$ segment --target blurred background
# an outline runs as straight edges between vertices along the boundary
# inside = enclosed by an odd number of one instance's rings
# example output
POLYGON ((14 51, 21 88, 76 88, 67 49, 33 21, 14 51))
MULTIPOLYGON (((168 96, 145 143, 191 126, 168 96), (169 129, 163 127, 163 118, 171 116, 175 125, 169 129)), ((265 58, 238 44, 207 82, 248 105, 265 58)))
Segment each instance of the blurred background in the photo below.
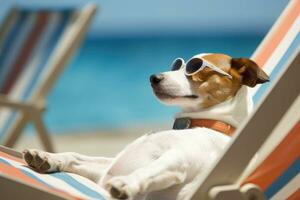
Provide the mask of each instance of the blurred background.
MULTIPOLYGON (((153 95, 149 82, 149 76, 154 73, 168 70, 173 58, 180 57, 187 59, 196 54, 203 52, 219 52, 239 57, 250 57, 255 49, 288 2, 284 0, 254 0, 250 1, 232 0, 223 1, 209 0, 160 0, 144 1, 136 0, 108 1, 98 0, 93 2, 99 5, 99 10, 81 47, 72 61, 60 77, 48 98, 48 109, 45 116, 46 125, 51 133, 59 152, 68 150, 94 154, 98 146, 104 147, 98 154, 110 155, 118 151, 136 137, 148 131, 166 129, 172 126, 173 118, 178 109, 160 104, 153 95)), ((82 6, 91 1, 79 0, 0 0, 0 21, 4 18, 8 11, 14 6, 23 6, 31 8, 66 7, 82 6)), ((30 134, 19 147, 20 149, 27 145, 32 145, 34 135, 30 134)))

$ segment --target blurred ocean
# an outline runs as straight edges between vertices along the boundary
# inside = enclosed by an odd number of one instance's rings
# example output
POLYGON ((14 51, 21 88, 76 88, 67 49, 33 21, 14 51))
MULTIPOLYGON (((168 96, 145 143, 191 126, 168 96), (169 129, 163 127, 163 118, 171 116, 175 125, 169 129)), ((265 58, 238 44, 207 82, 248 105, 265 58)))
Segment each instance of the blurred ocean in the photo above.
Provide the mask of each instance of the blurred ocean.
POLYGON ((163 71, 169 70, 169 66, 174 58, 181 57, 188 59, 195 54, 203 52, 218 52, 227 54, 238 57, 250 57, 253 52, 262 39, 262 35, 252 35, 248 36, 221 36, 177 37, 117 38, 112 39, 94 38, 89 38, 84 42, 80 51, 61 76, 51 93, 48 99, 48 104, 49 108, 46 114, 46 122, 51 132, 61 132, 73 130, 86 130, 109 129, 168 123, 171 125, 174 113, 178 112, 178 108, 168 107, 158 102, 153 95, 149 82, 149 75, 163 71))

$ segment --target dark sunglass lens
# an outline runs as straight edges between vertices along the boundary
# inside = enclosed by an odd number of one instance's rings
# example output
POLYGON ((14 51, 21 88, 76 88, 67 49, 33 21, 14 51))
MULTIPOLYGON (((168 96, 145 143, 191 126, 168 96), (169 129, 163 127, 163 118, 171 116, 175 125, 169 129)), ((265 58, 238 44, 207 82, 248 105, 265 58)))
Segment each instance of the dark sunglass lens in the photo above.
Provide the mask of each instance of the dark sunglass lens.
POLYGON ((186 65, 186 73, 187 75, 195 73, 196 71, 200 69, 203 63, 204 62, 200 59, 198 58, 194 58, 190 60, 186 65))
POLYGON ((179 70, 181 68, 183 64, 183 60, 181 59, 177 59, 173 62, 172 66, 172 69, 170 70, 174 71, 179 70))

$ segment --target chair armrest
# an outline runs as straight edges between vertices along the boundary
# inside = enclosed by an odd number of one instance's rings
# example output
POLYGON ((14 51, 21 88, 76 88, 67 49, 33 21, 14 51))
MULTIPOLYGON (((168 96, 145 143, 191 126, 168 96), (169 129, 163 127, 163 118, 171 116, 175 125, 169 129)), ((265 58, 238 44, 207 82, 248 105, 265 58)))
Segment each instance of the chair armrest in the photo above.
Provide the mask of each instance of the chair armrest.
POLYGON ((13 109, 26 111, 41 110, 44 108, 42 107, 41 107, 37 105, 31 103, 27 103, 21 102, 14 100, 10 99, 7 97, 3 95, 0 95, 0 107, 7 107, 13 109))
POLYGON ((259 200, 264 200, 266 199, 263 192, 257 185, 253 184, 246 184, 242 186, 235 184, 231 185, 225 185, 215 186, 210 189, 209 194, 210 199, 213 200, 233 199, 246 200, 254 200, 252 199, 259 200))

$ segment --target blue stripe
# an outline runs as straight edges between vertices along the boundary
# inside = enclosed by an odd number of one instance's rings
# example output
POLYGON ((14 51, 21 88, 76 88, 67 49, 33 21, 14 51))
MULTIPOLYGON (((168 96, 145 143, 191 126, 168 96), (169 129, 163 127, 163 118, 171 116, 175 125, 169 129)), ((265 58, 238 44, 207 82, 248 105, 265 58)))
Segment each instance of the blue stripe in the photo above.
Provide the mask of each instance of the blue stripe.
POLYGON ((19 170, 24 174, 29 177, 41 183, 50 188, 54 188, 54 187, 50 185, 36 176, 32 173, 23 169, 19 167, 14 166, 4 159, 2 158, 0 158, 0 162, 15 168, 19 170))
MULTIPOLYGON (((292 165, 280 176, 266 189, 265 194, 268 199, 275 195, 281 189, 298 174, 300 173, 300 157, 295 161, 294 161, 292 165)), ((281 161, 284 162, 284 160, 281 161)))
POLYGON ((0 158, 0 162, 4 163, 4 164, 12 166, 10 163, 3 158, 0 158))
POLYGON ((59 172, 57 173, 51 173, 50 175, 55 177, 63 181, 77 190, 92 198, 101 200, 105 200, 105 198, 99 193, 86 186, 75 179, 69 175, 63 172, 59 172))
POLYGON ((63 13, 61 13, 61 15, 59 21, 58 20, 57 26, 54 32, 50 37, 50 38, 45 46, 47 48, 40 50, 43 52, 39 52, 39 53, 41 57, 41 62, 37 65, 39 65, 37 69, 34 73, 32 80, 30 82, 28 87, 26 88, 22 98, 24 100, 29 98, 33 91, 34 87, 38 81, 40 77, 41 74, 45 68, 46 65, 53 51, 59 40, 69 21, 71 12, 67 11, 63 13))
POLYGON ((5 57, 7 57, 8 52, 11 47, 11 41, 15 41, 14 40, 19 33, 21 26, 24 22, 26 18, 26 14, 23 12, 19 12, 16 19, 15 20, 13 25, 7 34, 7 38, 4 41, 2 49, 1 47, 0 56, 0 67, 4 66, 3 65, 3 61, 5 57))
POLYGON ((278 63, 275 67, 270 75, 270 80, 272 80, 268 83, 263 84, 255 94, 253 98, 253 101, 255 105, 259 100, 260 100, 272 83, 279 74, 279 73, 283 71, 283 67, 284 67, 286 63, 296 50, 300 43, 300 34, 299 31, 296 37, 291 44, 278 63))
POLYGON ((0 26, 3 27, 5 28, 3 29, 7 29, 5 31, 6 33, 2 35, 3 39, 2 37, 2 43, 0 43, 0 55, 3 51, 3 49, 6 39, 12 31, 16 23, 17 18, 14 18, 13 16, 13 12, 17 12, 18 11, 13 9, 11 10, 10 10, 2 21, 0 19, 0 26), (6 20, 11 23, 13 24, 10 24, 6 27, 4 27, 4 25, 4 24, 6 20), (10 15, 12 16, 9 16, 10 15))
POLYGON ((41 183, 50 188, 54 189, 54 187, 44 181, 33 174, 33 173, 20 168, 16 168, 19 169, 23 173, 29 177, 41 183))
MULTIPOLYGON (((8 69, 9 66, 4 66, 4 63, 7 58, 8 58, 10 53, 15 50, 12 44, 12 41, 15 41, 17 37, 21 34, 21 31, 25 23, 25 22, 28 18, 28 13, 26 12, 20 12, 16 21, 13 28, 12 28, 10 33, 6 34, 8 35, 3 45, 3 49, 0 53, 0 86, 4 84, 6 76, 8 69)), ((0 87, 0 91, 1 91, 1 87, 0 87)))

